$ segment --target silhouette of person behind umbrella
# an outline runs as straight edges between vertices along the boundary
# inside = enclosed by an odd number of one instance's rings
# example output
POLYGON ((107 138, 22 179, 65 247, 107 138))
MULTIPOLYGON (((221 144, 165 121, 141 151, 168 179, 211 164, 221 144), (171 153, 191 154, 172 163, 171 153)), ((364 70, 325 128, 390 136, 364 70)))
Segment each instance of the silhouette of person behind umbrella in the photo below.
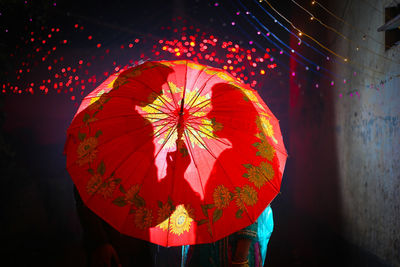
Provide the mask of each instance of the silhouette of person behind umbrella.
POLYGON ((257 153, 257 147, 244 145, 243 140, 252 139, 244 144, 255 143, 260 140, 256 136, 258 130, 256 123, 257 113, 252 102, 248 99, 241 89, 231 84, 219 83, 213 85, 211 101, 212 109, 207 115, 209 119, 214 121, 219 125, 215 132, 219 139, 229 144, 215 161, 213 169, 205 187, 206 199, 215 201, 216 190, 220 185, 229 191, 230 197, 223 198, 212 213, 219 209, 222 214, 221 218, 213 223, 212 228, 216 231, 225 231, 231 229, 229 225, 239 224, 244 225, 242 229, 212 243, 191 246, 187 263, 189 267, 204 266, 248 266, 263 266, 257 239, 258 225, 255 221, 254 214, 248 213, 245 205, 252 205, 256 199, 241 199, 239 188, 250 188, 252 184, 243 177, 243 184, 232 184, 231 177, 236 177, 238 173, 243 173, 244 155, 257 153), (242 209, 242 215, 239 219, 234 213, 242 209), (226 222, 224 217, 230 218, 226 222))
MULTIPOLYGON (((102 116, 119 104, 127 110, 128 115, 109 122, 106 128, 101 128, 102 134, 99 138, 99 148, 98 157, 104 159, 119 154, 114 151, 120 151, 121 158, 114 168, 115 177, 123 177, 129 173, 129 165, 140 164, 147 166, 146 177, 157 177, 157 169, 154 165, 153 159, 155 151, 153 141, 154 129, 150 122, 136 111, 136 107, 141 107, 146 104, 151 104, 162 92, 161 88, 167 81, 168 75, 174 71, 168 67, 153 62, 145 63, 137 68, 131 68, 122 72, 113 83, 113 87, 108 93, 104 93, 99 99, 77 115, 74 119, 79 121, 81 117, 85 116, 85 111, 91 112, 96 111, 96 120, 88 122, 88 128, 95 128, 98 121, 111 119, 102 116), (151 80, 151 89, 147 86, 145 82, 137 77, 143 72, 152 67, 162 68, 158 75, 151 80), (114 129, 125 129, 124 137, 101 141, 101 136, 113 136, 114 129), (130 90, 140 90, 135 88, 145 88, 147 93, 133 94, 133 97, 129 98, 130 90), (108 146, 114 152, 107 155, 101 154, 101 150, 108 146)), ((87 260, 88 266, 117 266, 121 264, 125 266, 153 266, 153 259, 150 243, 145 241, 122 234, 113 228, 97 214, 102 212, 101 207, 93 211, 86 206, 75 186, 74 189, 77 211, 83 230, 83 236, 84 246, 87 253, 87 260)), ((93 194, 102 194, 106 198, 106 193, 98 189, 93 194)), ((77 142, 70 134, 66 142, 77 142)), ((77 185, 79 190, 86 187, 77 185)), ((117 115, 110 111, 109 116, 117 115)))
MULTIPOLYGON (((118 119, 114 125, 111 121, 107 128, 102 129, 102 136, 115 136, 114 130, 120 128, 125 129, 124 140, 107 140, 99 143, 99 153, 98 157, 107 162, 113 162, 114 176, 121 177, 121 185, 127 186, 124 179, 132 173, 137 174, 138 168, 142 176, 136 180, 135 184, 130 183, 131 188, 140 182, 140 193, 132 198, 125 198, 129 193, 125 192, 125 196, 119 198, 121 206, 131 205, 131 211, 128 218, 124 221, 123 230, 133 226, 143 229, 140 239, 130 237, 120 233, 111 226, 113 222, 106 216, 101 216, 103 209, 99 207, 93 211, 86 206, 75 187, 75 194, 78 213, 84 232, 85 247, 88 255, 88 265, 93 266, 109 266, 113 261, 115 265, 132 266, 174 266, 180 263, 180 248, 161 248, 139 239, 152 240, 150 227, 162 229, 171 237, 171 231, 186 231, 173 222, 163 223, 154 211, 158 201, 164 205, 170 205, 170 216, 179 205, 188 208, 188 203, 197 203, 198 194, 193 191, 189 183, 185 180, 184 175, 191 161, 187 148, 184 141, 182 121, 177 122, 176 135, 172 135, 169 145, 175 142, 173 146, 164 148, 162 143, 162 153, 159 154, 160 150, 155 148, 154 139, 155 131, 151 121, 137 112, 135 107, 142 108, 152 104, 158 97, 162 97, 162 87, 167 81, 168 76, 173 72, 170 68, 158 63, 151 62, 142 65, 142 69, 157 67, 159 73, 151 82, 151 88, 147 95, 139 94, 131 99, 124 99, 129 109, 129 115, 118 119), (162 166, 156 166, 156 158, 165 162, 162 166), (143 199, 141 196, 153 195, 155 199, 143 199), (108 154, 101 154, 100 148, 112 152, 108 154), (141 128, 134 128, 141 124, 141 128), (153 214, 149 214, 150 210, 153 210, 153 214)), ((146 87, 147 80, 134 73, 135 70, 129 69, 119 75, 113 85, 113 89, 100 97, 99 102, 91 104, 98 110, 100 105, 102 106, 96 117, 97 121, 108 120, 101 115, 108 112, 114 116, 118 115, 112 109, 120 104, 120 97, 126 98, 126 94, 132 94, 131 90, 135 90, 135 82, 139 85, 146 87)), ((97 188, 93 194, 103 194, 104 197, 109 196, 101 189, 97 188)), ((89 127, 95 128, 96 122, 92 121, 89 127)), ((114 191, 108 192, 110 196, 115 197, 114 191)), ((76 116, 84 116, 84 111, 76 116)), ((126 187, 123 191, 130 191, 126 187)))

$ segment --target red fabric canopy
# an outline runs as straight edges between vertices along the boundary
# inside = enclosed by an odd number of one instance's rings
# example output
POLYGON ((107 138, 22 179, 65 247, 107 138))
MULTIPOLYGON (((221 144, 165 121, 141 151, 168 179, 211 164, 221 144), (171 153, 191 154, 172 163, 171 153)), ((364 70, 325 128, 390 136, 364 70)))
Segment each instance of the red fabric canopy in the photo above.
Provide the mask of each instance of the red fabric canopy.
POLYGON ((165 246, 173 246, 213 242, 245 227, 252 224, 278 193, 287 156, 278 122, 256 91, 245 85, 224 71, 189 61, 175 61, 147 62, 111 76, 84 99, 68 130, 65 150, 67 157, 67 168, 84 202, 92 210, 121 233, 165 246))

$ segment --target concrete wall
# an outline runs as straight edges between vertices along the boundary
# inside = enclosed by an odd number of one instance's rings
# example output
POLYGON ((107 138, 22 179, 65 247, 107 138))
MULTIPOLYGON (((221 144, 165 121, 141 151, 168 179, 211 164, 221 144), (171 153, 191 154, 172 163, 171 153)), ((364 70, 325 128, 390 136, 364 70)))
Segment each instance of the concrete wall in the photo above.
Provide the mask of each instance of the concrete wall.
POLYGON ((377 32, 377 28, 384 24, 384 8, 397 1, 374 0, 376 1, 357 0, 351 1, 344 0, 335 2, 336 13, 342 16, 350 25, 341 25, 341 32, 355 41, 354 44, 340 38, 335 39, 335 49, 344 55, 349 55, 349 60, 354 69, 347 68, 338 64, 335 73, 338 77, 351 77, 344 88, 343 84, 337 84, 337 90, 334 95, 335 117, 335 133, 337 145, 337 154, 339 189, 342 208, 342 228, 344 237, 351 242, 371 252, 391 265, 400 267, 400 117, 400 76, 400 64, 394 62, 400 62, 400 45, 385 51, 384 46, 384 33, 377 32), (361 29, 367 34, 366 38, 353 28, 361 29), (358 51, 356 43, 362 44, 358 51), (380 42, 373 41, 370 36, 380 42), (354 92, 359 91, 359 96, 354 92))

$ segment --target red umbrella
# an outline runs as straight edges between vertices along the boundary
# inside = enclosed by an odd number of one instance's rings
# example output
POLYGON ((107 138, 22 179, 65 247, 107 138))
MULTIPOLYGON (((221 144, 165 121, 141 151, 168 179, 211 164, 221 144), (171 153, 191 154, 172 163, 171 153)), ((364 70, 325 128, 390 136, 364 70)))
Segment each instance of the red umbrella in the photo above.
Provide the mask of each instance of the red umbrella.
POLYGON ((67 168, 85 204, 108 223, 124 234, 166 246, 173 246, 213 242, 253 223, 269 204, 279 191, 287 154, 283 142, 278 121, 260 97, 257 92, 222 70, 183 60, 173 61, 148 62, 113 75, 87 96, 83 100, 68 130, 65 148, 67 159, 67 168))

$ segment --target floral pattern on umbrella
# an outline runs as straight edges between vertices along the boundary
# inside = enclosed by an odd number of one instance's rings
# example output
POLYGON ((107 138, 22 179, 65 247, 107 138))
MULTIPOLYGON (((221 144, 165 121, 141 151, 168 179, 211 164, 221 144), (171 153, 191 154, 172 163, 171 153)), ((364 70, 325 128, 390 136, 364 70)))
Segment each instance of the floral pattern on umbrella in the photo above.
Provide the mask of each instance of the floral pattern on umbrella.
POLYGON ((250 225, 278 193, 287 156, 277 120, 257 93, 224 71, 189 61, 173 61, 147 62, 139 66, 122 71, 111 76, 83 100, 69 128, 65 150, 67 157, 67 168, 84 202, 97 214, 122 233, 163 245, 180 245, 211 242, 250 225))

